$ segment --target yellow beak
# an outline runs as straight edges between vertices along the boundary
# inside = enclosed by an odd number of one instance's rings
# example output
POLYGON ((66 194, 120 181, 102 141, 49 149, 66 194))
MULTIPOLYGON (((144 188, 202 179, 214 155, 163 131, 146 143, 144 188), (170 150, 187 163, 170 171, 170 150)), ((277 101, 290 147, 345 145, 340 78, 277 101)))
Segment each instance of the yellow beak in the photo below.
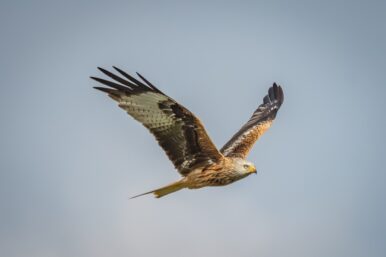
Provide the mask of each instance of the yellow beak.
POLYGON ((255 166, 250 166, 249 169, 250 174, 251 173, 255 173, 256 174, 257 173, 256 168, 255 166))

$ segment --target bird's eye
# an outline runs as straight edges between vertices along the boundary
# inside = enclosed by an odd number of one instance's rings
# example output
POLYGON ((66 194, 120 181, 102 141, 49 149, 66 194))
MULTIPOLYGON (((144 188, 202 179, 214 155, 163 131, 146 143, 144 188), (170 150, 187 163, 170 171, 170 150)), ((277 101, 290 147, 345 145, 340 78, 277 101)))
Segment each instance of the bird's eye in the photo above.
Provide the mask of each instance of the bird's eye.
POLYGON ((248 170, 249 166, 248 164, 244 164, 243 166, 246 170, 247 168, 248 170))

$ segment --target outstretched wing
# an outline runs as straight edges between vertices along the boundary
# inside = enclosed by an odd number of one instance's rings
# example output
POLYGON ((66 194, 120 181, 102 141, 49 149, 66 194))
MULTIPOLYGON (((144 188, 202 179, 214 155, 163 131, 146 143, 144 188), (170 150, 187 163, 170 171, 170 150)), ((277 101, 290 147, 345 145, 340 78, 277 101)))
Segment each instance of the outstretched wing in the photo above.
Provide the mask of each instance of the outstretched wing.
POLYGON ((154 86, 138 73, 137 74, 144 82, 139 81, 118 68, 113 68, 123 76, 121 77, 101 68, 97 68, 115 81, 110 81, 94 77, 91 78, 109 87, 93 87, 99 90, 107 93, 113 99, 118 102, 119 106, 135 119, 143 124, 156 138, 160 145, 164 150, 180 174, 184 176, 197 167, 205 166, 215 162, 223 158, 223 156, 217 149, 207 134, 200 120, 192 113, 174 100, 163 93, 154 86))
POLYGON ((245 125, 226 143, 220 151, 224 156, 231 157, 237 157, 245 159, 247 155, 256 141, 267 129, 269 129, 284 99, 283 89, 275 83, 269 88, 268 93, 264 98, 263 103, 259 106, 245 125))

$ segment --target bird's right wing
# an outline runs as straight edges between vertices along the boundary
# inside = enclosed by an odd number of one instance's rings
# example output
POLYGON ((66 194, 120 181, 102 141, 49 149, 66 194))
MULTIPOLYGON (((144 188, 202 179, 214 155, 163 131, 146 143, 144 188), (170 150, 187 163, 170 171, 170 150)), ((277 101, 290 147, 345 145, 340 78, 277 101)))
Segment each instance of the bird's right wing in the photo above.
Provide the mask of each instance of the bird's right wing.
POLYGON ((109 87, 95 87, 95 88, 108 94, 113 100, 117 101, 119 106, 135 119, 143 124, 155 137, 181 175, 185 176, 196 168, 211 164, 220 160, 224 157, 217 149, 209 137, 203 125, 197 117, 187 109, 160 91, 143 77, 137 73, 144 82, 139 81, 118 68, 113 68, 124 77, 118 76, 104 69, 100 68, 98 69, 114 80, 114 82, 94 77, 91 78, 109 87))
POLYGON ((276 116, 277 112, 282 104, 284 100, 284 96, 282 88, 274 83, 272 87, 269 88, 268 93, 263 99, 263 103, 259 106, 245 125, 226 143, 220 151, 224 156, 229 157, 237 157, 245 159, 254 144, 266 130, 268 130, 276 116))

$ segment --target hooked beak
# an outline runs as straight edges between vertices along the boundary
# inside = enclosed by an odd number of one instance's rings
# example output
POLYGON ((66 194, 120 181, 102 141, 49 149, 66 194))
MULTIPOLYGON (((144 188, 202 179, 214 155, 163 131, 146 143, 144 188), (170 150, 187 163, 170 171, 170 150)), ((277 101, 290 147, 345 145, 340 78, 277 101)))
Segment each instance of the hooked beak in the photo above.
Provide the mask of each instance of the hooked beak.
POLYGON ((249 167, 249 172, 252 173, 257 174, 257 172, 256 167, 252 166, 249 167))

